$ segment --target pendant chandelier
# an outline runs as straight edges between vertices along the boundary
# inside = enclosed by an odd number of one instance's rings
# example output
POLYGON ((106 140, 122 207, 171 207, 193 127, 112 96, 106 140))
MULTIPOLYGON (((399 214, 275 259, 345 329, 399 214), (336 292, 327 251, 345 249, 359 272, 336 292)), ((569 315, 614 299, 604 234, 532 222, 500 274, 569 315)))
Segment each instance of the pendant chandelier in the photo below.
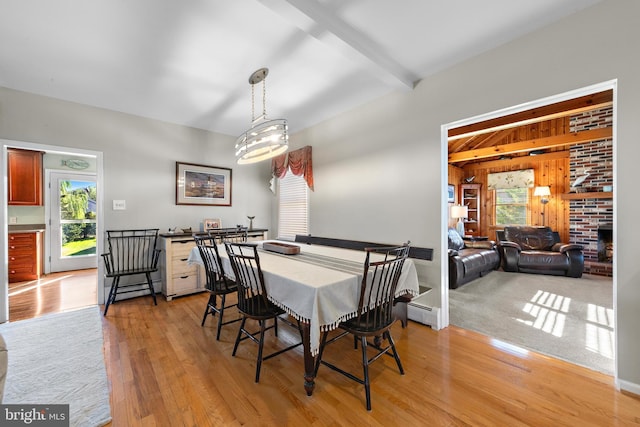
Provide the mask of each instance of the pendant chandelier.
POLYGON ((251 85, 252 103, 252 123, 251 128, 246 131, 236 140, 235 149, 236 158, 238 164, 248 164, 257 162, 271 158, 284 153, 288 148, 288 128, 286 119, 282 119, 268 120, 266 113, 266 91, 265 80, 268 73, 268 68, 261 68, 253 73, 248 80, 251 85), (255 84, 262 82, 263 96, 263 108, 262 115, 255 117, 254 98, 255 100, 255 84))

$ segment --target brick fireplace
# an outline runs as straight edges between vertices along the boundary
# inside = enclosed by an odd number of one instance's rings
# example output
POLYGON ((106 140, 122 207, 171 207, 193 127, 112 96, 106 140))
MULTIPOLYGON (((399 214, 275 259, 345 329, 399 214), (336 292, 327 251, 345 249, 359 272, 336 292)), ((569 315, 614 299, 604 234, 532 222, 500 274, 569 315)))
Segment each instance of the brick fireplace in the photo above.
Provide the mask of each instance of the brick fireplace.
MULTIPOLYGON (((570 150, 570 182, 588 171, 590 175, 581 188, 585 193, 585 198, 574 199, 570 200, 570 242, 584 245, 585 273, 612 276, 612 258, 606 256, 607 249, 612 255, 614 249, 612 235, 613 213, 613 201, 612 196, 600 195, 596 193, 605 193, 606 187, 613 186, 613 139, 605 139, 572 146, 570 150)), ((610 107, 599 110, 580 114, 572 117, 570 122, 571 132, 612 126, 613 109, 610 107)))

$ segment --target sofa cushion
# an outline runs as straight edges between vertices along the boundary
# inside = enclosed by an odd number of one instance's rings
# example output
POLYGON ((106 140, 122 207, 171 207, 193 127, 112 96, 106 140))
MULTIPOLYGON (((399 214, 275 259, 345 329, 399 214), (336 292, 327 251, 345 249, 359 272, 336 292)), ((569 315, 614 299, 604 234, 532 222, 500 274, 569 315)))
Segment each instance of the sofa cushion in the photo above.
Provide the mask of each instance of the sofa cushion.
POLYGON ((458 251, 465 247, 465 243, 462 237, 455 229, 449 227, 448 232, 448 249, 452 249, 458 251))
POLYGON ((519 268, 527 269, 554 270, 567 270, 569 266, 569 258, 564 253, 544 251, 522 251, 520 254, 518 264, 519 268))
POLYGON ((504 234, 505 240, 519 244, 523 250, 539 250, 546 251, 550 250, 556 242, 552 230, 548 227, 538 227, 521 226, 517 227, 504 227, 504 234))

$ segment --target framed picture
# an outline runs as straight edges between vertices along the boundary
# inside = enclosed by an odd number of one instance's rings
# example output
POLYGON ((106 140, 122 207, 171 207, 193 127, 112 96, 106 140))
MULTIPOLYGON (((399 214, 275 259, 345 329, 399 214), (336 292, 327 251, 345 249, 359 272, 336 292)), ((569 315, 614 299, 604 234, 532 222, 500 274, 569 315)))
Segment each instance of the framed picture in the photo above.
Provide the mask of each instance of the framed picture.
POLYGON ((176 162, 176 205, 231 206, 232 169, 224 168, 204 165, 176 162))
POLYGON ((447 189, 448 189, 448 193, 447 198, 448 203, 454 203, 455 201, 455 186, 451 184, 448 184, 447 189))
POLYGON ((221 220, 219 219, 204 219, 203 221, 203 225, 204 231, 207 231, 221 228, 221 220))

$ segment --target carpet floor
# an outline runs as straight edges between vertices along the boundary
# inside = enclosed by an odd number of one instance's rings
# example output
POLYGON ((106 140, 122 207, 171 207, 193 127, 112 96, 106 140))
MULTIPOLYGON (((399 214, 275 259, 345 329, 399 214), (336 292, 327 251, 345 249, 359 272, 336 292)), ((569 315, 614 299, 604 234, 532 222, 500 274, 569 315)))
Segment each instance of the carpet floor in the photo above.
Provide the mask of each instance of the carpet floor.
POLYGON ((70 404, 70 426, 102 426, 111 420, 108 383, 103 353, 103 337, 99 307, 92 306, 87 308, 20 321, 7 323, 0 325, 0 332, 7 343, 9 362, 3 404, 70 404))
POLYGON ((495 271, 458 288, 449 290, 450 308, 450 324, 478 332, 499 340, 611 375, 614 373, 614 328, 612 279, 605 277, 584 274, 582 278, 573 278, 495 271))

